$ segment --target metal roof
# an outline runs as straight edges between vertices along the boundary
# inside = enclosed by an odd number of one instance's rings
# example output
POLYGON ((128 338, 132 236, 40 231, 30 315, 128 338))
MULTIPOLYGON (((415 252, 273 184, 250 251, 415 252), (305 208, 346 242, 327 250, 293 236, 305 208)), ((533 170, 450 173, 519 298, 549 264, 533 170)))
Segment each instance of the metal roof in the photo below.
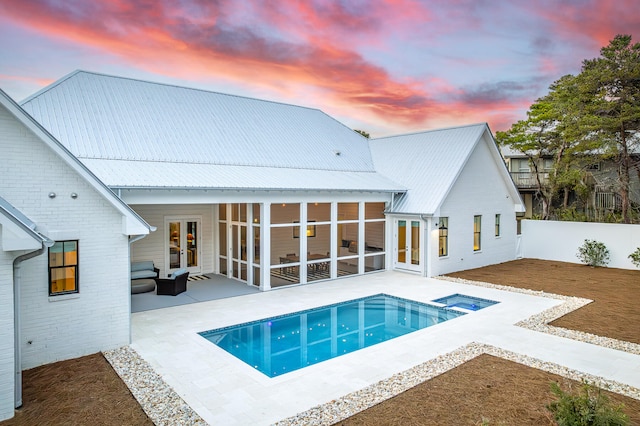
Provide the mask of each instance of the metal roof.
POLYGON ((272 167, 360 172, 375 172, 366 139, 320 110, 285 104, 194 89, 81 71, 76 71, 23 101, 21 106, 80 159, 126 160, 157 162, 272 167))
POLYGON ((83 178, 91 186, 118 210, 122 214, 125 219, 123 231, 131 235, 138 235, 147 234, 156 230, 156 228, 150 225, 118 197, 65 147, 48 131, 22 108, 10 97, 4 91, 0 89, 0 106, 5 108, 11 114, 37 137, 62 160, 83 178))
POLYGON ((471 125, 375 139, 369 142, 376 169, 385 176, 407 187, 407 193, 398 198, 393 210, 398 213, 419 214, 431 215, 435 213, 444 200, 474 148, 485 132, 489 132, 488 126, 484 123, 471 125))
POLYGON ((401 192, 404 187, 375 172, 319 170, 284 168, 205 164, 188 164, 160 162, 86 159, 82 162, 111 188, 140 188, 163 189, 169 188, 192 189, 230 189, 253 190, 309 190, 340 191, 401 192))

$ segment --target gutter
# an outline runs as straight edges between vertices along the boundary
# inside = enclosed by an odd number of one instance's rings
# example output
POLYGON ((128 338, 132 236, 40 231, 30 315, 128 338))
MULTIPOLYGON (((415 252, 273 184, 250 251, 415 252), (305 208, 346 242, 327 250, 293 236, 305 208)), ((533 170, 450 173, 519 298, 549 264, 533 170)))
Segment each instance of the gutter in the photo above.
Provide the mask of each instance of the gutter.
POLYGON ((14 369, 15 373, 15 394, 14 398, 15 408, 20 408, 22 405, 22 380, 21 357, 21 320, 20 299, 21 263, 27 260, 41 255, 46 249, 54 244, 54 241, 47 239, 42 242, 42 247, 37 250, 23 254, 14 259, 13 264, 13 280, 14 302, 14 361, 15 365, 14 369))
MULTIPOLYGON (((130 236, 129 239, 129 244, 131 244, 146 237, 148 235, 144 234, 140 234, 142 235, 130 236)), ((153 229, 149 229, 153 232, 158 228, 154 227, 150 227, 153 229)))

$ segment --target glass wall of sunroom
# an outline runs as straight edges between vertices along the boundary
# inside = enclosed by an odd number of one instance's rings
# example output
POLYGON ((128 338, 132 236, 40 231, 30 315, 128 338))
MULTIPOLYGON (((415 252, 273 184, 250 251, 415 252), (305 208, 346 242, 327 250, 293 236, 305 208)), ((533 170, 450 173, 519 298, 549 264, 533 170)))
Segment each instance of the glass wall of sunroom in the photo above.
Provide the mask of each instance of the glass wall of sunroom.
POLYGON ((219 243, 218 267, 221 274, 246 282, 265 290, 276 287, 300 284, 346 276, 384 270, 386 262, 385 202, 284 202, 280 203, 244 203, 220 204, 218 208, 218 221, 219 243))

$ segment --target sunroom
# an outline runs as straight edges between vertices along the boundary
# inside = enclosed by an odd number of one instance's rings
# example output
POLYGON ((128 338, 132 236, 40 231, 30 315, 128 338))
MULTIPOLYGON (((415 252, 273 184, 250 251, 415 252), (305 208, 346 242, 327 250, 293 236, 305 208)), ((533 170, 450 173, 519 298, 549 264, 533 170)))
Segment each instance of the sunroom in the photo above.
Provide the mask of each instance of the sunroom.
POLYGON ((311 283, 318 281, 385 270, 389 259, 389 234, 385 213, 392 195, 388 194, 345 194, 332 200, 325 194, 292 197, 281 194, 272 200, 251 203, 227 201, 214 204, 131 204, 132 208, 144 218, 157 226, 158 231, 144 239, 134 242, 131 247, 131 260, 152 259, 164 277, 183 267, 193 276, 208 274, 219 274, 259 288, 264 291, 279 287, 311 283))

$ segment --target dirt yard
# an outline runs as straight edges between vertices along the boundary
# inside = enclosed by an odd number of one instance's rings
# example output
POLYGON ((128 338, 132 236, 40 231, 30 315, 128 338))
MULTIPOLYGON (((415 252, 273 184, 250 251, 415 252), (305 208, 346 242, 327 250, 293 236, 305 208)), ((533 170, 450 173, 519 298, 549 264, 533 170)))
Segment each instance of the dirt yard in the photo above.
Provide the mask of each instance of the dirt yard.
MULTIPOLYGON (((339 425, 412 425, 439 424, 481 425, 484 418, 491 425, 554 425, 545 407, 553 398, 549 387, 551 381, 558 381, 565 390, 572 386, 577 389, 579 384, 548 373, 488 355, 483 355, 344 421, 339 425)), ((462 278, 591 299, 595 302, 555 321, 554 325, 640 344, 640 310, 636 306, 640 293, 640 272, 606 268, 596 268, 566 263, 525 259, 450 275, 462 278)), ((151 423, 126 387, 100 354, 40 367, 24 372, 23 406, 10 421, 0 422, 0 426, 19 425, 147 425, 151 423)), ((631 419, 631 424, 640 424, 640 401, 614 394, 609 394, 612 401, 625 404, 625 412, 631 419)))

